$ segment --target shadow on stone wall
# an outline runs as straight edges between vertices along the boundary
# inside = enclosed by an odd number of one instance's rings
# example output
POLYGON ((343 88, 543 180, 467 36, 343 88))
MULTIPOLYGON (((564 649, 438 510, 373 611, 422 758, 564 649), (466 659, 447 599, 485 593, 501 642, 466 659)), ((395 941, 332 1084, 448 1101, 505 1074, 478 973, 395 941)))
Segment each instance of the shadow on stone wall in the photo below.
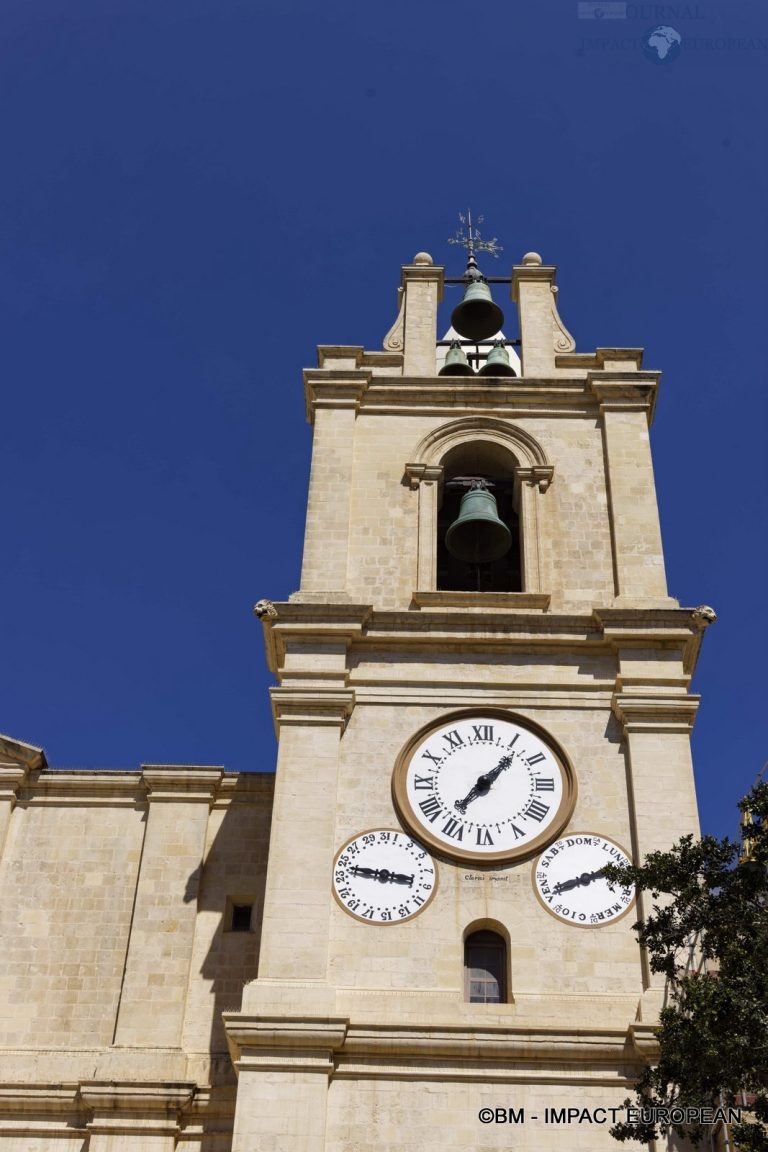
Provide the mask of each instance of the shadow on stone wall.
POLYGON ((188 877, 184 901, 197 900, 197 920, 184 1027, 184 1048, 191 1057, 209 1058, 211 1084, 234 1084, 236 1078, 228 1050, 221 1013, 240 1010, 243 986, 257 976, 274 781, 274 774, 253 773, 225 779, 221 792, 226 802, 214 806, 211 814, 205 862, 188 877), (252 905, 250 930, 232 930, 232 906, 252 905))

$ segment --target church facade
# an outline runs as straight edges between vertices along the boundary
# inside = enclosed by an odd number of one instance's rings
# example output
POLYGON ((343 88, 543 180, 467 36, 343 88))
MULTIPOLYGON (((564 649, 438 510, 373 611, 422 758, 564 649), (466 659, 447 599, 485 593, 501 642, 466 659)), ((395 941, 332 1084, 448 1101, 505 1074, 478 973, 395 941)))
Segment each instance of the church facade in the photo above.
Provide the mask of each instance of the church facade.
POLYGON ((653 1047, 653 1026, 665 991, 631 932, 643 905, 601 875, 605 863, 641 858, 698 828, 689 737, 698 702, 688 689, 711 610, 683 608, 667 592, 649 437, 660 373, 644 369, 639 348, 578 352, 558 313, 554 269, 531 252, 512 270, 511 291, 519 319, 519 340, 508 341, 486 285, 471 276, 447 341, 437 339, 445 271, 423 252, 402 270, 398 317, 380 351, 325 345, 304 380, 313 451, 301 587, 286 603, 259 601, 279 743, 277 773, 236 775, 212 766, 146 765, 136 772, 51 771, 40 748, 0 738, 0 1152, 455 1152, 568 1147, 593 1151, 616 1146, 608 1131, 653 1047))

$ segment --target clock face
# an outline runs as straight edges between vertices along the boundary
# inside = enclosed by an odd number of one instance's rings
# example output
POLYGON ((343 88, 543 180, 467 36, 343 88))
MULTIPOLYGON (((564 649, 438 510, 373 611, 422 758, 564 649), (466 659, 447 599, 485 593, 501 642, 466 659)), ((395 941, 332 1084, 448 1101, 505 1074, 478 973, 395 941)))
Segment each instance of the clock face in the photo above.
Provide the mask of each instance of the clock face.
POLYGON ((601 874, 605 864, 630 865, 631 861, 620 846, 603 836, 587 833, 575 833, 557 841, 548 848, 534 864, 534 888, 539 899, 551 914, 567 923, 582 927, 599 927, 614 921, 628 912, 636 900, 634 889, 609 883, 601 874))
POLYGON ((420 913, 434 896, 437 880, 435 863, 423 846, 398 829, 379 829, 359 834, 341 849, 334 862, 333 875, 334 894, 344 910, 354 917, 367 923, 381 924, 402 922, 420 913))
POLYGON ((402 818, 424 842, 450 856, 475 862, 509 860, 526 856, 561 832, 575 804, 575 777, 566 759, 538 727, 507 712, 459 713, 417 734, 400 755, 393 778, 393 799, 402 818))

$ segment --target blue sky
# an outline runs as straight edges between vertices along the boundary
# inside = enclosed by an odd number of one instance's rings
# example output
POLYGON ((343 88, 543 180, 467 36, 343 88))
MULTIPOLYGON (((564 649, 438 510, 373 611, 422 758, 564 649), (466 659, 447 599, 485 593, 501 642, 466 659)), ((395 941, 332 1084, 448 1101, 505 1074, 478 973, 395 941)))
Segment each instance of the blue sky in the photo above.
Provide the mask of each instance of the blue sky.
POLYGON ((711 604, 720 617, 707 634, 695 687, 704 697, 693 738, 703 828, 719 834, 736 831, 735 803, 768 758, 763 658, 766 642, 765 439, 766 210, 766 49, 716 46, 768 36, 768 9, 754 2, 703 3, 661 21, 700 43, 659 67, 622 42, 642 36, 656 19, 578 20, 578 2, 390 3, 224 0, 4 0, 0 21, 3 177, 0 183, 0 305, 2 377, 3 509, 1 731, 44 747, 53 766, 135 767, 142 762, 211 762, 239 770, 272 770, 275 748, 260 627, 250 613, 257 598, 283 599, 297 588, 311 438, 303 414, 301 368, 315 363, 316 344, 346 343, 378 348, 393 320, 400 265, 424 248, 460 276, 461 254, 446 244, 467 205, 482 213, 505 253, 486 271, 501 276, 531 248, 559 266, 560 312, 582 351, 599 346, 646 346, 646 366, 664 370, 652 440, 671 591, 684 605, 711 604))

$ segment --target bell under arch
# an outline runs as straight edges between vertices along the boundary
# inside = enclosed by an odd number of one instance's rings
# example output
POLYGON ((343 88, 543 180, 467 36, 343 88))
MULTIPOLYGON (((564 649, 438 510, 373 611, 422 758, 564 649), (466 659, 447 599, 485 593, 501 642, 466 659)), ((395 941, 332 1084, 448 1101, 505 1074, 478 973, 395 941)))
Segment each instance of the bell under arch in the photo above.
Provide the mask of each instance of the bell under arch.
MULTIPOLYGON (((507 482, 512 478, 511 497, 506 497, 505 512, 509 513, 509 502, 517 518, 519 579, 510 575, 507 590, 512 594, 541 594, 540 525, 544 511, 542 498, 553 479, 554 468, 539 442, 526 430, 499 418, 478 416, 457 419, 432 430, 418 443, 411 461, 405 465, 406 482, 418 492, 418 526, 417 593, 430 594, 439 590, 438 567, 441 549, 438 534, 448 516, 445 500, 445 482, 462 475, 461 469, 467 469, 465 475, 482 475, 480 468, 499 475, 507 482)), ((478 591, 476 586, 465 591, 478 591)))
POLYGON ((451 447, 441 460, 443 470, 442 495, 438 509, 436 547, 437 558, 436 587, 438 591, 522 592, 521 547, 515 473, 518 461, 507 447, 491 441, 474 438, 451 447), (476 495, 478 490, 484 493, 485 515, 490 519, 474 521, 481 537, 500 536, 505 527, 508 533, 508 545, 500 555, 468 557, 451 545, 449 534, 456 536, 457 524, 471 527, 478 512, 476 495), (498 531, 494 531, 493 515, 497 520, 498 531))

